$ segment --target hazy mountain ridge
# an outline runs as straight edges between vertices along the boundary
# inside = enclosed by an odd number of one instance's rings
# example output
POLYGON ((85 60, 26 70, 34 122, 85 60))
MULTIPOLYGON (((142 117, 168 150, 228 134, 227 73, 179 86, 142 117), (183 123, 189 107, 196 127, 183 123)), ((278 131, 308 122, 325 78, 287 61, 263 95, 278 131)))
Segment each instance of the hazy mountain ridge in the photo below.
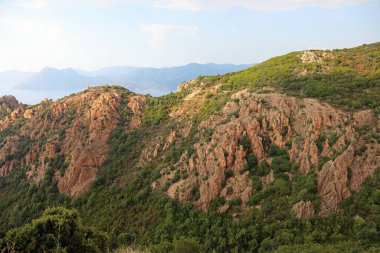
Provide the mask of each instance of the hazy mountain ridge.
POLYGON ((137 67, 123 66, 109 67, 94 71, 86 71, 69 68, 61 70, 49 67, 45 68, 38 73, 11 71, 0 73, 0 84, 16 87, 16 89, 27 90, 61 91, 72 92, 79 89, 83 89, 90 85, 94 86, 104 84, 117 85, 121 85, 132 90, 141 92, 148 91, 153 91, 154 95, 162 95, 176 90, 178 83, 195 78, 200 75, 214 75, 237 71, 244 69, 251 65, 214 64, 197 64, 194 63, 176 67, 158 68, 137 67))
POLYGON ((86 87, 89 83, 94 83, 94 85, 99 85, 95 79, 83 76, 79 74, 73 69, 69 68, 60 70, 52 68, 45 68, 39 72, 35 74, 30 78, 20 83, 20 84, 15 87, 19 89, 34 90, 68 90, 86 87))
POLYGON ((12 70, 10 71, 0 72, 0 85, 16 86, 18 84, 32 77, 35 73, 31 72, 26 72, 20 71, 12 70))

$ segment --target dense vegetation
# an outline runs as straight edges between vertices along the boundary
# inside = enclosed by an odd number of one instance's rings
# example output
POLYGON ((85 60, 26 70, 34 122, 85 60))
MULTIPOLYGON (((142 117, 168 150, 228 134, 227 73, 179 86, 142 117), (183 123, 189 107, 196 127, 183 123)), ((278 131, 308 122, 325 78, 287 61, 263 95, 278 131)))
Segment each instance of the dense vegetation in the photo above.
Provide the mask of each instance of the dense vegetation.
POLYGON ((105 252, 107 249, 107 239, 106 235, 99 232, 95 229, 83 226, 77 212, 60 207, 56 207, 45 210, 42 217, 34 220, 31 223, 23 225, 22 227, 13 229, 8 232, 4 238, 0 239, 0 246, 3 252, 58 252, 62 253, 67 252, 105 252))
MULTIPOLYGON (((346 110, 353 110, 366 108, 370 108, 374 109, 376 113, 380 113, 380 43, 365 45, 356 48, 327 51, 327 56, 323 56, 324 51, 316 50, 310 51, 321 56, 322 62, 308 62, 302 63, 300 57, 304 52, 295 52, 282 56, 272 58, 262 63, 242 71, 221 76, 209 77, 200 77, 196 85, 211 86, 221 82, 222 86, 217 95, 208 97, 208 101, 203 110, 209 112, 214 108, 216 109, 212 112, 221 107, 213 106, 221 102, 220 96, 226 96, 228 92, 241 90, 247 88, 254 91, 264 87, 270 87, 294 96, 305 97, 314 97, 322 100, 346 110)), ((206 117, 210 113, 205 113, 206 117)))
MULTIPOLYGON (((3 231, 19 226, 37 217, 49 206, 61 205, 78 210, 83 219, 83 223, 93 226, 107 234, 109 239, 103 246, 114 248, 125 245, 146 245, 154 252, 183 252, 187 249, 191 252, 242 252, 253 251, 266 252, 270 251, 287 252, 297 251, 310 252, 320 249, 320 245, 331 244, 329 249, 338 251, 355 243, 354 252, 368 250, 380 250, 380 182, 380 170, 373 177, 367 179, 362 189, 342 204, 343 212, 327 218, 317 217, 305 220, 296 220, 290 211, 291 199, 299 200, 316 198, 315 192, 314 175, 298 176, 293 185, 282 174, 293 169, 287 164, 287 157, 281 150, 272 145, 269 152, 283 162, 271 164, 278 176, 274 183, 264 190, 254 187, 258 194, 254 194, 251 205, 261 204, 261 209, 253 209, 240 214, 238 223, 232 215, 237 209, 231 209, 227 214, 221 215, 216 211, 223 202, 219 199, 214 202, 208 212, 200 212, 192 208, 191 203, 179 204, 160 192, 151 192, 150 183, 156 178, 165 161, 154 161, 150 166, 136 170, 132 169, 140 148, 137 144, 145 132, 139 129, 127 134, 122 131, 116 131, 111 140, 113 147, 109 163, 103 168, 99 177, 93 184, 92 190, 83 196, 71 199, 63 196, 57 192, 53 178, 48 173, 39 187, 28 184, 23 173, 15 171, 8 177, 0 178, 1 208, 1 227, 3 231), (10 187, 17 184, 16 188, 10 187)), ((260 165, 251 157, 249 165, 266 170, 265 165, 260 165)), ((6 238, 10 238, 10 234, 26 229, 22 227, 7 233, 6 238)), ((254 168, 251 175, 255 177, 261 171, 254 168)))
MULTIPOLYGON (((316 97, 347 109, 372 108, 379 112, 380 85, 379 81, 380 43, 354 49, 333 51, 334 57, 320 64, 316 63, 299 64, 298 52, 275 58, 241 72, 215 77, 200 77, 195 85, 210 86, 220 83, 222 88, 215 94, 205 95, 205 102, 193 119, 194 124, 188 136, 170 147, 165 158, 155 158, 147 166, 137 167, 137 160, 147 140, 174 126, 168 120, 170 111, 179 104, 193 87, 159 98, 151 98, 142 119, 142 127, 125 132, 126 122, 122 120, 109 141, 112 148, 109 154, 109 159, 87 193, 82 196, 71 198, 59 193, 54 175, 57 169, 63 174, 66 166, 59 155, 49 161, 50 166, 39 185, 28 182, 24 172, 29 168, 14 169, 7 177, 0 177, 0 245, 2 252, 13 252, 10 246, 17 245, 14 250, 28 252, 104 252, 126 246, 147 247, 153 252, 349 252, 380 252, 380 170, 366 180, 361 190, 341 203, 342 212, 325 218, 317 217, 301 220, 296 219, 291 211, 292 204, 302 200, 312 200, 317 211, 319 206, 316 185, 316 174, 300 175, 285 151, 272 144, 263 136, 266 153, 273 159, 271 164, 259 162, 253 153, 249 153, 245 170, 250 172, 254 192, 248 204, 259 207, 241 211, 234 202, 228 203, 232 206, 226 214, 218 214, 218 208, 226 202, 223 198, 216 199, 206 213, 193 209, 191 202, 180 204, 159 191, 152 191, 151 183, 160 176, 160 170, 177 162, 185 150, 191 155, 197 136, 196 124, 219 110, 231 97, 232 92, 245 88, 254 89, 271 86, 296 96, 316 97), (261 188, 259 177, 268 174, 271 169, 275 174, 275 181, 265 189, 261 188), (296 75, 305 70, 309 71, 307 75, 296 75), (291 183, 288 171, 295 175, 291 183), (159 124, 166 124, 164 129, 158 129, 159 124)), ((16 133, 20 126, 15 125, 0 132, 0 142, 11 133, 16 133)), ((25 153, 28 149, 30 140, 26 139, 20 152, 25 153)), ((209 139, 212 134, 212 129, 205 131, 205 140, 209 139)), ((247 140, 241 139, 241 145, 249 147, 247 140)), ((130 113, 126 109, 122 114, 130 113)))

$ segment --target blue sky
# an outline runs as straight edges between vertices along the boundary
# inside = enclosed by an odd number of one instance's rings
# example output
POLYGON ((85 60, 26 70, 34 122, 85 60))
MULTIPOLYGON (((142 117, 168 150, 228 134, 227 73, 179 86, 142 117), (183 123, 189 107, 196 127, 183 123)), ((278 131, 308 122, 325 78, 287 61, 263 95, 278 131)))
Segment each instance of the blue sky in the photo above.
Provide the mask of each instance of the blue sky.
POLYGON ((313 48, 327 49, 349 47, 380 41, 380 0, 374 0, 226 0, 65 0, 0 0, 0 71, 13 69, 33 71, 37 71, 46 66, 61 68, 71 67, 92 70, 107 66, 124 65, 158 67, 180 65, 191 62, 208 63, 256 63, 277 55, 284 54, 291 51, 313 48))

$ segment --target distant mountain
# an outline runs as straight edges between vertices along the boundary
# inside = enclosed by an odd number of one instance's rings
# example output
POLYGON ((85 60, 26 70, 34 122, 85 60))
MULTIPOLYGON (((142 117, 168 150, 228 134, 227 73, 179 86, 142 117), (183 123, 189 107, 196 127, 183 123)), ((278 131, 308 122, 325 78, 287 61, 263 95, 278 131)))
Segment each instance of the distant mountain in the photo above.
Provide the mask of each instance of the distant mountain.
POLYGON ((82 75, 95 77, 98 76, 118 76, 122 75, 127 74, 134 71, 138 69, 143 69, 144 67, 124 66, 116 66, 112 67, 108 67, 93 71, 85 71, 80 69, 76 69, 77 72, 82 75))
POLYGON ((119 85, 138 93, 149 94, 156 96, 161 96, 176 91, 178 85, 182 82, 196 78, 201 75, 216 75, 239 71, 247 68, 252 65, 214 64, 202 64, 193 63, 182 66, 159 68, 124 66, 109 67, 93 71, 87 71, 69 68, 65 69, 58 69, 47 67, 36 73, 16 71, 9 71, 0 73, 0 95, 13 94, 24 103, 31 104, 36 103, 47 97, 55 99, 81 90, 89 86, 96 86, 104 84, 115 85, 119 85))
POLYGON ((142 88, 151 88, 155 87, 158 89, 163 89, 173 91, 175 91, 178 84, 184 81, 193 79, 201 75, 211 75, 226 74, 226 73, 239 71, 247 68, 252 65, 243 65, 221 64, 202 64, 192 63, 183 66, 164 68, 141 68, 126 74, 118 77, 118 79, 128 86, 128 84, 136 85, 142 88))
POLYGON ((26 80, 34 75, 34 73, 32 72, 28 72, 12 70, 11 71, 7 71, 3 72, 0 73, 0 85, 14 86, 26 80))
POLYGON ((21 89, 42 90, 68 90, 86 87, 86 86, 100 84, 96 79, 78 74, 75 70, 70 68, 61 70, 56 69, 47 67, 41 71, 33 75, 33 76, 17 85, 16 87, 21 89))

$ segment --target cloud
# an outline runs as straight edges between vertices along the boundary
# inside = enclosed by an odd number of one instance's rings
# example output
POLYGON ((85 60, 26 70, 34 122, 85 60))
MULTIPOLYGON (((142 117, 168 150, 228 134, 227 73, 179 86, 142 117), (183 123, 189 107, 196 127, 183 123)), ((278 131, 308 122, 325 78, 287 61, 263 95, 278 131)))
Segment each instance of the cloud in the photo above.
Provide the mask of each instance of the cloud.
MULTIPOLYGON (((257 10, 272 11, 287 10, 299 8, 307 6, 319 7, 326 8, 334 8, 371 2, 371 0, 265 0, 266 1, 260 0, 158 0, 153 3, 155 7, 163 8, 198 11, 199 10, 228 9, 237 7, 242 8, 257 10)), ((373 2, 379 0, 372 0, 373 2)))
POLYGON ((77 37, 65 31, 62 27, 55 23, 47 20, 35 18, 9 18, 0 20, 0 59, 7 59, 7 62, 0 62, 0 67, 9 68, 16 67, 29 69, 31 65, 40 68, 48 64, 59 64, 62 59, 65 59, 71 56, 74 46, 79 40, 77 37))
POLYGON ((85 4, 103 6, 117 4, 131 4, 142 5, 160 8, 195 11, 208 10, 238 8, 243 8, 256 10, 273 11, 277 11, 294 9, 309 6, 325 8, 336 8, 345 6, 362 4, 370 2, 379 2, 379 0, 18 0, 17 5, 23 8, 32 9, 37 9, 45 7, 50 4, 54 3, 65 4, 85 4))
POLYGON ((17 2, 16 1, 16 6, 17 5, 22 8, 27 9, 40 9, 46 7, 50 1, 48 0, 21 0, 17 2))
POLYGON ((41 9, 49 6, 53 4, 74 5, 81 5, 83 4, 99 6, 106 6, 118 4, 134 4, 141 3, 141 2, 146 4, 151 1, 149 1, 141 0, 143 1, 133 0, 15 0, 16 5, 22 8, 27 9, 41 9))
POLYGON ((178 25, 162 24, 142 24, 139 28, 140 31, 147 33, 150 35, 150 42, 153 46, 157 46, 162 43, 166 41, 170 35, 179 36, 195 35, 198 30, 198 27, 194 26, 191 27, 187 26, 178 25))

